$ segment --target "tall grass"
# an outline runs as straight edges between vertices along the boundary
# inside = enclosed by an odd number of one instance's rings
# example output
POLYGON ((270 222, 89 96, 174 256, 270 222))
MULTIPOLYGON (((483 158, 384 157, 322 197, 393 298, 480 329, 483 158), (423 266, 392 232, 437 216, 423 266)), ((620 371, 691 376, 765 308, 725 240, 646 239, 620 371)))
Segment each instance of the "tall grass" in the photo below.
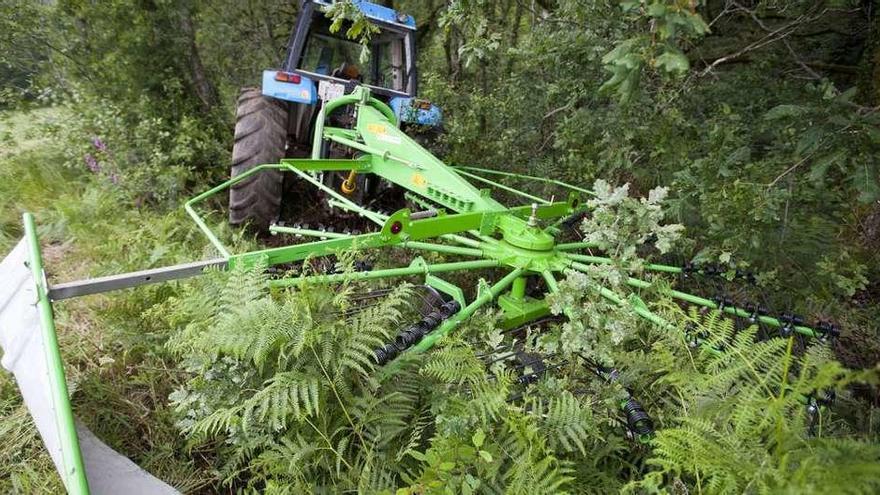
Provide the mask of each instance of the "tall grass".
MULTIPOLYGON (((216 256, 182 211, 139 207, 105 177, 92 173, 84 163, 71 163, 64 144, 41 133, 45 124, 64 118, 63 110, 52 108, 27 113, 9 112, 0 115, 0 256, 5 256, 22 235, 21 216, 25 210, 34 213, 37 219, 48 275, 52 282, 123 272, 216 256)), ((147 309, 177 292, 180 282, 55 303, 60 345, 70 387, 75 415, 94 431, 98 437, 162 479, 187 492, 198 491, 214 478, 186 448, 170 417, 166 397, 183 376, 167 365, 162 344, 167 336, 144 314, 147 309)), ((0 493, 58 493, 63 490, 11 376, 3 370, 0 381, 0 493)), ((241 239, 230 239, 236 243, 247 243, 241 239)))

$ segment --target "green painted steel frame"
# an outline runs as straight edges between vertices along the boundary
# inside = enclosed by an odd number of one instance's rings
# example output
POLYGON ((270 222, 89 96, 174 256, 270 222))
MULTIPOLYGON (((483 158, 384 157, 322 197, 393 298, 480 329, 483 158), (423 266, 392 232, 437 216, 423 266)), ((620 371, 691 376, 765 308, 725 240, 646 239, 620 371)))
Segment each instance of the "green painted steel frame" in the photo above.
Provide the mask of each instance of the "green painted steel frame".
POLYGON ((43 266, 40 246, 34 218, 31 213, 25 213, 23 217, 24 230, 29 250, 29 267, 33 276, 37 298, 35 303, 38 308, 46 361, 48 366, 48 380, 56 424, 59 434, 62 470, 60 474, 68 493, 79 495, 88 495, 89 488, 70 402, 64 369, 56 334, 53 309, 48 294, 48 287, 43 266))
MULTIPOLYGON (((428 278, 442 272, 505 267, 514 270, 499 282, 480 292, 477 298, 412 350, 418 352, 427 348, 477 309, 500 296, 500 292, 511 287, 511 294, 502 298, 501 305, 512 321, 547 313, 546 303, 523 297, 524 279, 528 276, 542 276, 551 293, 558 287, 553 273, 567 270, 588 271, 591 264, 610 264, 611 258, 578 253, 574 251, 599 247, 595 243, 579 242, 555 245, 556 226, 567 216, 583 211, 579 196, 591 191, 558 180, 474 167, 448 167, 397 129, 393 114, 385 104, 371 97, 365 88, 357 88, 354 92, 325 104, 317 118, 313 158, 283 160, 278 164, 261 165, 197 196, 186 203, 185 208, 210 241, 232 266, 239 264, 249 265, 262 258, 270 265, 298 261, 348 250, 396 247, 436 252, 479 259, 430 265, 417 257, 409 267, 330 275, 316 275, 270 281, 272 287, 290 287, 313 283, 330 283, 420 275, 428 278), (376 233, 351 235, 287 227, 271 227, 272 232, 323 238, 315 242, 278 247, 234 255, 219 240, 195 210, 196 204, 246 178, 267 169, 278 169, 296 174, 330 196, 329 205, 356 213, 381 227, 376 233), (408 209, 386 215, 364 208, 320 181, 313 173, 329 171, 345 171, 374 174, 406 189, 423 204, 436 203, 455 212, 448 215, 442 208, 431 218, 414 218, 408 209), (565 188, 570 192, 566 201, 555 202, 529 194, 481 176, 476 173, 540 182, 565 188), (507 208, 493 199, 488 191, 474 188, 463 175, 533 201, 531 205, 507 208), (366 153, 354 160, 318 158, 323 140, 332 141, 366 153), (353 129, 328 127, 324 124, 331 112, 347 105, 356 105, 357 123, 353 129), (541 229, 536 222, 556 218, 557 222, 541 229), (424 242, 432 239, 450 241, 461 246, 424 242)), ((634 292, 627 300, 606 287, 596 287, 601 296, 617 304, 630 306, 637 315, 664 328, 671 328, 671 324, 650 310, 634 292)), ((715 301, 670 289, 666 294, 673 298, 712 309, 719 309, 715 301)), ((681 268, 657 264, 646 264, 645 271, 680 273, 681 268)), ((651 288, 651 282, 629 277, 626 284, 638 290, 651 288)), ((737 316, 750 316, 745 309, 726 306, 722 311, 737 316)), ((461 294, 460 288, 435 278, 447 293, 461 294)), ((760 316, 759 322, 779 328, 783 323, 769 316, 760 316)), ((796 326, 793 330, 804 335, 818 336, 810 327, 796 326)))

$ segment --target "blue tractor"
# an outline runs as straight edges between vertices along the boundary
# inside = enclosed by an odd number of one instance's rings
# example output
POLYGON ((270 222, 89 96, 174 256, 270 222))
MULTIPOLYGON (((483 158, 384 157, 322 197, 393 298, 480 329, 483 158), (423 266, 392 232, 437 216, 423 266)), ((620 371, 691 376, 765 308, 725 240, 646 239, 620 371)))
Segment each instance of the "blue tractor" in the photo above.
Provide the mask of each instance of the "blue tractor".
MULTIPOLYGON (((261 164, 275 163, 286 157, 311 156, 315 120, 322 102, 351 92, 359 85, 368 87, 373 95, 383 100, 394 110, 401 125, 428 128, 440 126, 441 111, 429 102, 416 98, 418 81, 416 65, 415 24, 413 17, 383 6, 360 0, 351 1, 378 30, 370 39, 370 57, 365 63, 360 60, 361 45, 344 37, 345 27, 333 34, 330 29, 331 21, 324 13, 334 2, 330 0, 303 0, 288 43, 285 57, 279 69, 263 71, 261 88, 243 88, 238 100, 231 172, 233 177, 261 164)), ((258 231, 264 231, 279 218, 285 189, 282 173, 273 170, 259 173, 232 186, 229 197, 230 221, 233 225, 249 224, 258 231)), ((382 184, 358 184, 355 200, 363 201, 367 196, 381 194, 382 184)), ((339 187, 343 179, 330 174, 321 179, 330 186, 339 187)), ((322 157, 337 156, 330 145, 321 150, 322 157)), ((350 118, 344 109, 328 117, 332 119, 350 118)))

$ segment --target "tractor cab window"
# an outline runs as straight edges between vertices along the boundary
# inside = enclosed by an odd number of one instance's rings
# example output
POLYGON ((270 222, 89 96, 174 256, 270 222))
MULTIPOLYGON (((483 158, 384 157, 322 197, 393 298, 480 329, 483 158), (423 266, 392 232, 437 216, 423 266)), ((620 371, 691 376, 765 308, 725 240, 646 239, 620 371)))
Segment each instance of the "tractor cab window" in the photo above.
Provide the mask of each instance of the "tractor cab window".
POLYGON ((371 38, 369 56, 366 61, 360 61, 361 45, 353 41, 340 37, 339 33, 345 33, 345 26, 337 33, 331 35, 327 23, 316 20, 318 25, 309 35, 298 69, 305 71, 346 80, 355 80, 368 85, 400 91, 404 90, 406 78, 404 59, 404 35, 392 32, 378 33, 371 38))

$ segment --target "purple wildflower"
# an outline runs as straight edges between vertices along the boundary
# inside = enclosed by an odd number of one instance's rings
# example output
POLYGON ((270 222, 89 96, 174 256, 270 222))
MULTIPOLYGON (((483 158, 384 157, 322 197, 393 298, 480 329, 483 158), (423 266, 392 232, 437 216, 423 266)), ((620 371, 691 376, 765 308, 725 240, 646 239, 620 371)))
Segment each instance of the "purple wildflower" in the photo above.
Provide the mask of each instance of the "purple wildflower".
POLYGON ((90 171, 94 173, 99 173, 101 170, 101 166, 93 155, 87 153, 84 158, 86 164, 90 171))
POLYGON ((107 147, 105 143, 98 137, 96 136, 97 137, 93 137, 92 142, 93 146, 99 151, 101 152, 105 152, 107 151, 107 147))

